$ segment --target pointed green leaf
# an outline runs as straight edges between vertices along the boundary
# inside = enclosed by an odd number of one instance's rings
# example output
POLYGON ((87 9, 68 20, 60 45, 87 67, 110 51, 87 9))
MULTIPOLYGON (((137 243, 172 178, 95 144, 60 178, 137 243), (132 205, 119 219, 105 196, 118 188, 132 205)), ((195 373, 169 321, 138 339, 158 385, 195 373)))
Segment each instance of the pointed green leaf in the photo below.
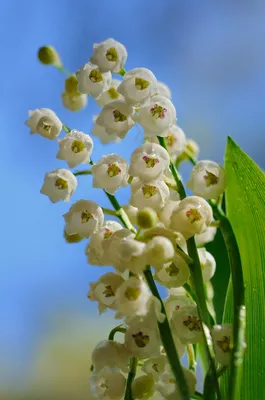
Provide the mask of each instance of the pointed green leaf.
MULTIPOLYGON (((244 359, 240 390, 236 400, 242 400, 265 399, 265 365, 264 361, 265 349, 265 230, 264 218, 265 212, 265 176, 261 169, 244 153, 232 139, 228 138, 225 161, 225 166, 228 178, 227 199, 227 212, 236 236, 241 256, 244 278, 247 319, 246 332, 247 348, 244 359)), ((228 290, 223 318, 224 322, 230 322, 232 318, 232 291, 228 290)), ((222 381, 222 387, 225 400, 227 397, 227 376, 223 376, 222 381)))

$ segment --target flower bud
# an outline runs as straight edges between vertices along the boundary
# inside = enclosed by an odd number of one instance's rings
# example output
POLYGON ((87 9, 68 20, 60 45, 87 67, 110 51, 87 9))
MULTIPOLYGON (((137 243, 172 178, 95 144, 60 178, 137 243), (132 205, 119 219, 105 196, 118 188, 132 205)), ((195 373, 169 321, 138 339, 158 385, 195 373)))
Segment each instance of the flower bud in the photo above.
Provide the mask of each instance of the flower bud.
POLYGON ((60 58, 57 52, 54 47, 50 46, 42 46, 44 47, 40 47, 38 51, 38 58, 40 62, 46 65, 53 65, 57 67, 61 67, 62 66, 60 58))
POLYGON ((83 238, 78 234, 75 234, 71 235, 67 234, 67 233, 64 229, 64 237, 67 243, 76 243, 80 242, 83 238))
POLYGON ((77 86, 78 88, 78 81, 76 76, 74 75, 70 75, 65 81, 65 91, 68 93, 77 93, 78 91, 77 86))
POLYGON ((158 270, 162 268, 163 264, 170 262, 173 259, 174 255, 174 247, 171 241, 171 240, 166 237, 162 236, 155 236, 147 243, 146 250, 146 255, 148 264, 150 264, 154 266, 158 270))
POLYGON ((134 380, 132 386, 132 395, 134 399, 144 399, 142 400, 149 399, 154 393, 154 381, 150 376, 146 375, 142 375, 134 380))
POLYGON ((137 216, 137 224, 140 228, 145 229, 152 228, 156 226, 158 220, 156 212, 151 208, 147 207, 138 211, 137 216))
POLYGON ((189 157, 195 159, 198 157, 199 151, 199 147, 196 141, 190 139, 188 140, 187 140, 185 148, 182 154, 177 158, 178 163, 189 159, 189 157))

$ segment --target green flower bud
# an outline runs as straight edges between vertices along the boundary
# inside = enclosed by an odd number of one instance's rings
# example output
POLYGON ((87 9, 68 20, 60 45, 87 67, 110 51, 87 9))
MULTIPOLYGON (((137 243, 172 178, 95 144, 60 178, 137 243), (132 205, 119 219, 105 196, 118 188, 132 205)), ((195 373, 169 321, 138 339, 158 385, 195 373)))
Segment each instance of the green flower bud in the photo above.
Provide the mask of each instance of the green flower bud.
POLYGON ((158 221, 158 218, 156 212, 151 208, 146 207, 138 211, 137 216, 137 224, 140 228, 147 229, 155 227, 158 221))
POLYGON ((76 243, 80 242, 83 238, 78 234, 68 235, 64 229, 64 237, 67 243, 76 243))
POLYGON ((151 377, 147 375, 144 375, 137 378, 133 381, 132 388, 132 394, 134 399, 139 399, 143 400, 148 399, 153 395, 155 391, 154 388, 154 381, 151 377))
POLYGON ((78 81, 75 75, 70 75, 65 81, 65 90, 67 93, 71 93, 74 94, 78 93, 78 88, 77 90, 78 82, 78 81))
POLYGON ((62 66, 60 58, 56 50, 51 46, 44 46, 38 49, 38 58, 40 62, 46 65, 53 65, 57 67, 61 67, 62 66))
POLYGON ((183 152, 177 159, 178 164, 183 161, 189 160, 189 158, 191 158, 196 159, 199 153, 199 147, 197 143, 194 140, 190 139, 188 140, 187 140, 185 148, 183 152))

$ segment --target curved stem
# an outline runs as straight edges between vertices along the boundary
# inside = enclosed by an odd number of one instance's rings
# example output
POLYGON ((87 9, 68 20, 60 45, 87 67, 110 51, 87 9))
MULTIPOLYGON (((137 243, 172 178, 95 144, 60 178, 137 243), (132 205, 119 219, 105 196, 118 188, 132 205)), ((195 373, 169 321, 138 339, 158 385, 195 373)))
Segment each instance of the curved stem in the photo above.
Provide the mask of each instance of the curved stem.
POLYGON ((123 328, 122 325, 118 325, 120 326, 117 326, 110 331, 108 338, 108 340, 114 340, 114 337, 117 332, 123 333, 125 334, 127 330, 125 329, 127 328, 123 328))
POLYGON ((161 305, 161 310, 165 317, 164 322, 158 322, 158 325, 162 342, 168 358, 168 360, 177 383, 183 400, 187 400, 190 398, 184 374, 175 345, 167 317, 165 309, 164 304, 160 296, 155 283, 149 266, 144 272, 145 278, 153 295, 158 299, 161 305))

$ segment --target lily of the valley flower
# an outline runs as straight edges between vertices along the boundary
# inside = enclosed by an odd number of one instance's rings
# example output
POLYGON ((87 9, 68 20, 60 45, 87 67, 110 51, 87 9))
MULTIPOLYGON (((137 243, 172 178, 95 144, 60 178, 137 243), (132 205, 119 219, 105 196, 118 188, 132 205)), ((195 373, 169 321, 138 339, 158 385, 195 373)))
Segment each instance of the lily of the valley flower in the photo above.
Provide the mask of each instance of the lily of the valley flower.
POLYGON ((93 142, 90 136, 79 131, 75 130, 71 130, 70 132, 65 135, 63 139, 58 139, 59 147, 59 151, 56 157, 61 160, 66 160, 67 164, 68 164, 69 168, 73 168, 80 164, 85 164, 89 162, 90 158, 93 148, 93 142))
POLYGON ((104 215, 101 207, 94 202, 89 200, 79 200, 72 205, 70 209, 67 213, 63 215, 66 223, 65 230, 67 234, 78 234, 83 237, 88 238, 98 229, 103 225, 104 219, 104 215))
POLYGON ((110 71, 114 73, 117 73, 123 68, 127 58, 127 51, 124 45, 117 41, 111 38, 110 38, 102 42, 94 44, 93 48, 94 52, 91 58, 91 63, 98 65, 100 71, 105 72, 110 71))
POLYGON ((52 110, 45 108, 41 108, 33 111, 29 110, 29 119, 24 122, 31 129, 29 134, 33 134, 37 133, 42 136, 48 139, 52 140, 56 138, 60 133, 62 129, 62 123, 57 116, 52 110))
POLYGON ((128 185, 128 165, 126 160, 120 156, 116 154, 108 154, 110 155, 103 156, 96 164, 92 166, 91 170, 93 177, 93 187, 97 188, 101 188, 113 195, 119 188, 124 187, 128 185))
POLYGON ((70 201, 70 196, 75 192, 77 185, 77 178, 73 175, 71 171, 64 169, 57 169, 45 174, 44 183, 42 187, 40 192, 45 195, 47 195, 52 203, 55 203, 61 200, 68 202, 70 201))

